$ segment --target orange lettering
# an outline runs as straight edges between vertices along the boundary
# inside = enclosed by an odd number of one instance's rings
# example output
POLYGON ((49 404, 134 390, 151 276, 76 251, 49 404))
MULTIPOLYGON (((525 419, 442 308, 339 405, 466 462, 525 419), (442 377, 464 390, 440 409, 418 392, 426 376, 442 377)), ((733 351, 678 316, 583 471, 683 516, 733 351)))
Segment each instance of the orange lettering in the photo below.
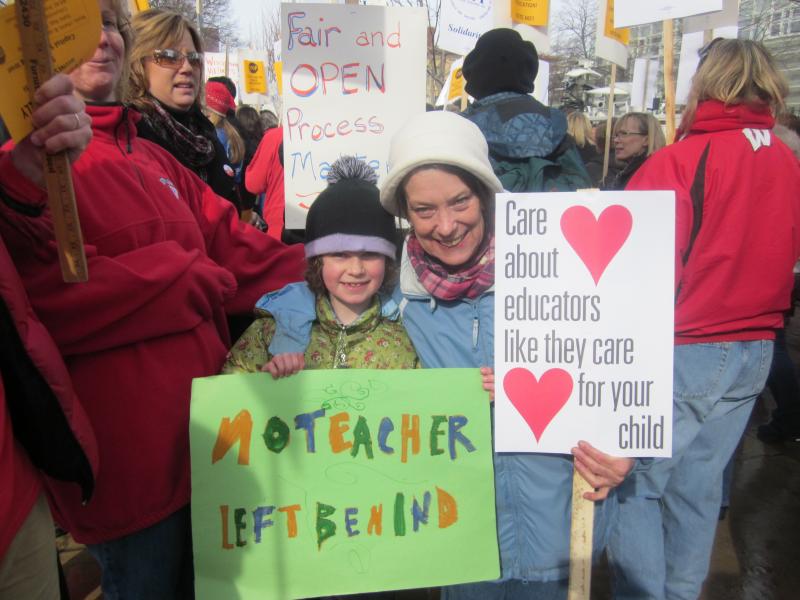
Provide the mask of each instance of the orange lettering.
POLYGON ((458 519, 457 507, 455 499, 450 494, 436 486, 439 518, 439 528, 446 528, 455 523, 458 519))
POLYGON ((350 419, 348 413, 342 412, 330 417, 330 424, 329 437, 331 448, 334 453, 340 453, 352 447, 352 442, 345 441, 343 437, 344 433, 349 430, 349 426, 346 422, 350 419))
POLYGON ((411 425, 409 426, 409 415, 403 413, 401 425, 401 462, 406 464, 408 451, 408 442, 411 441, 412 450, 412 454, 418 454, 420 450, 419 419, 419 415, 411 415, 411 425))
POLYGON ((237 414, 232 423, 229 418, 226 417, 221 420, 217 438, 212 453, 212 465, 223 458, 235 442, 239 441, 238 464, 243 465, 249 465, 249 457, 250 443, 252 428, 252 418, 248 410, 242 410, 237 414))
POLYGON ((278 512, 286 513, 287 519, 288 538, 293 538, 297 536, 297 528, 296 511, 302 509, 298 503, 293 505, 278 508, 278 512))
POLYGON ((368 521, 367 533, 371 535, 381 535, 382 531, 382 504, 375 506, 374 504, 371 508, 371 512, 369 522, 368 521))

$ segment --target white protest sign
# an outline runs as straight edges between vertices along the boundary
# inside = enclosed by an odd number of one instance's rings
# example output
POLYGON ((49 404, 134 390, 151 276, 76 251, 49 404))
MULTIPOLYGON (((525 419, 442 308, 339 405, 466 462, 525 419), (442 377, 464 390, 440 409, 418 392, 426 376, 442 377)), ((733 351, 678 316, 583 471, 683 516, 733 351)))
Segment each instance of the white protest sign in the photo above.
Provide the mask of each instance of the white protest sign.
POLYGON ((441 0, 439 30, 437 46, 441 49, 463 56, 470 52, 474 47, 477 40, 481 35, 495 26, 493 11, 493 0, 441 0))
POLYGON ((733 26, 738 26, 739 0, 723 0, 723 8, 721 11, 709 13, 697 16, 688 17, 683 20, 683 34, 705 31, 719 28, 733 26))
MULTIPOLYGON (((691 85, 691 81, 699 65, 699 57, 698 52, 704 45, 704 32, 693 32, 682 36, 680 60, 678 70, 675 98, 676 104, 686 104, 691 85)), ((733 39, 737 38, 738 32, 738 26, 732 26, 714 29, 712 34, 714 38, 719 37, 733 39)))
POLYGON ((627 29, 614 28, 615 0, 600 0, 598 8, 596 31, 595 56, 607 60, 623 68, 627 68, 628 52, 628 44, 630 33, 627 29))
POLYGON ((674 19, 716 11, 722 10, 724 0, 616 0, 614 20, 615 27, 625 27, 674 19))
POLYGON ((286 201, 286 227, 290 229, 304 228, 307 209, 326 184, 326 175, 331 163, 343 155, 354 155, 368 162, 381 179, 387 172, 388 147, 391 136, 413 115, 424 111, 426 63, 426 20, 424 9, 346 5, 282 4, 283 112, 284 158, 286 201))
POLYGON ((567 453, 581 439, 605 452, 619 456, 667 456, 671 455, 674 274, 674 192, 589 192, 498 195, 496 200, 495 301, 495 448, 499 452, 567 453))
POLYGON ((660 60, 653 58, 639 58, 634 61, 634 70, 631 88, 630 104, 632 109, 638 111, 644 111, 649 109, 652 105, 653 99, 657 90, 657 83, 660 60))
POLYGON ((532 96, 544 105, 549 105, 549 87, 550 63, 540 59, 538 72, 534 82, 534 90, 532 96))
POLYGON ((226 71, 226 53, 214 52, 204 52, 205 68, 205 75, 206 79, 217 76, 227 76, 236 84, 238 91, 239 74, 240 66, 239 61, 238 50, 234 50, 227 53, 227 74, 226 71))

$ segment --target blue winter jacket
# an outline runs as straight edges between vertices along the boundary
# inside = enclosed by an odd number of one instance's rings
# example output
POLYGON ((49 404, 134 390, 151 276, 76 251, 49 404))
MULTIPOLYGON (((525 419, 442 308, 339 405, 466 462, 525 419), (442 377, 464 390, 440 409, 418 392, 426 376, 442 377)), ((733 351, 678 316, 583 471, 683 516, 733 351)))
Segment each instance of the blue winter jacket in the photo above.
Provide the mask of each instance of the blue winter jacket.
MULTIPOLYGON (((501 553, 502 579, 549 581, 568 578, 572 474, 572 461, 570 456, 540 454, 496 453, 494 457, 498 538, 501 553)), ((477 299, 448 302, 434 299, 419 282, 404 249, 399 284, 392 295, 401 312, 403 323, 425 368, 462 368, 494 366, 494 292, 490 290, 477 299)), ((303 284, 291 284, 259 305, 276 316, 277 325, 286 324, 283 333, 277 332, 269 351, 300 352, 305 348, 314 314, 314 297, 303 284)), ((594 545, 596 556, 605 545, 608 527, 617 508, 613 493, 609 500, 597 504, 595 512, 594 545)))

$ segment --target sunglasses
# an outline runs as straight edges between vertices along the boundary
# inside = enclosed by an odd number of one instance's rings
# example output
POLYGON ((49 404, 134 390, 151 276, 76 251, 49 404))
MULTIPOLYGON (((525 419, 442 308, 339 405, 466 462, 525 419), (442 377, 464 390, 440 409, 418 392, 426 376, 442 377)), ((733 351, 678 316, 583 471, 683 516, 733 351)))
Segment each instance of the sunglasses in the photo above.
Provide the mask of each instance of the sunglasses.
POLYGON ((147 57, 152 59, 158 66, 174 69, 178 69, 186 60, 192 68, 201 68, 204 62, 204 57, 203 53, 194 51, 184 53, 171 49, 158 49, 153 51, 152 57, 147 57))

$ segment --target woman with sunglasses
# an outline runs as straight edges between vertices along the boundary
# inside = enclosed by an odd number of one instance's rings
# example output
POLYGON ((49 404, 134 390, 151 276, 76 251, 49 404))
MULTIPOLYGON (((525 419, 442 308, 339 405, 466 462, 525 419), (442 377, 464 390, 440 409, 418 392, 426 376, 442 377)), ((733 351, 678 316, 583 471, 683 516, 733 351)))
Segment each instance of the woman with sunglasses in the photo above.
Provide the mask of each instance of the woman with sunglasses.
POLYGON ((623 190, 632 176, 644 163, 647 158, 655 152, 666 145, 665 137, 658 121, 652 114, 631 112, 623 116, 616 122, 613 134, 614 156, 623 166, 622 170, 618 173, 602 187, 607 190, 623 190))
POLYGON ((139 113, 119 103, 121 82, 126 82, 130 31, 120 0, 100 0, 102 30, 94 56, 70 74, 67 87, 35 113, 37 129, 17 145, 8 143, 0 151, 0 235, 13 258, 36 313, 52 335, 64 359, 79 400, 95 432, 100 458, 93 497, 84 505, 78 485, 48 481, 50 503, 57 522, 88 548, 101 566, 104 598, 185 599, 193 597, 190 519, 189 407, 192 378, 218 374, 231 344, 225 315, 249 312, 265 290, 275 290, 303 277, 303 246, 288 247, 239 221, 235 209, 162 148, 136 135, 139 113), (65 149, 74 154, 86 148, 71 169, 88 267, 87 283, 63 283, 42 176, 42 153, 65 149), (85 130, 91 119, 91 142, 85 130))
POLYGON ((130 51, 130 78, 126 100, 143 115, 137 126, 138 135, 161 146, 202 179, 218 194, 231 202, 241 211, 233 166, 229 164, 225 149, 219 141, 214 126, 201 110, 204 60, 200 35, 190 21, 176 13, 158 9, 149 9, 136 14, 131 22, 135 40, 130 51))

